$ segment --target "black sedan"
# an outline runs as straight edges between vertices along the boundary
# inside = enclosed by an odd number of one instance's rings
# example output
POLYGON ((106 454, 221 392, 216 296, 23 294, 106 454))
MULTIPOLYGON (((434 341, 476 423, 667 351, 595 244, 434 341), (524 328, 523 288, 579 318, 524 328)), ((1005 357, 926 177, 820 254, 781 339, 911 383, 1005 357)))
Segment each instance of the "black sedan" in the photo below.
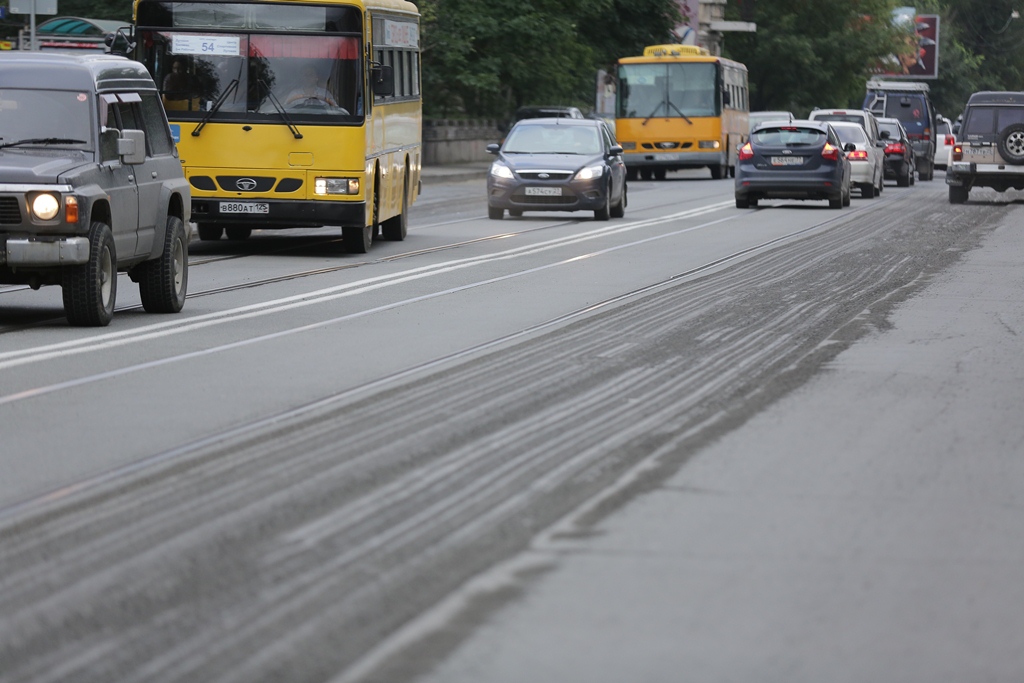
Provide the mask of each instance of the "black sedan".
POLYGON ((895 179, 899 187, 907 187, 915 183, 916 160, 912 144, 906 132, 898 118, 878 118, 879 136, 885 145, 884 150, 885 155, 883 169, 885 179, 895 179))
POLYGON ((767 122, 753 128, 748 142, 740 148, 735 178, 735 203, 738 208, 757 206, 759 199, 768 198, 828 200, 830 207, 838 209, 850 204, 850 164, 845 153, 853 149, 853 144, 844 147, 831 125, 825 121, 796 120, 788 123, 767 122))
POLYGON ((502 145, 492 144, 486 149, 497 156, 490 169, 487 182, 488 214, 490 219, 502 219, 506 210, 513 216, 521 216, 524 211, 593 211, 596 220, 622 217, 627 203, 626 170, 622 157, 622 148, 616 142, 608 126, 600 119, 538 118, 519 121, 512 128, 502 145))

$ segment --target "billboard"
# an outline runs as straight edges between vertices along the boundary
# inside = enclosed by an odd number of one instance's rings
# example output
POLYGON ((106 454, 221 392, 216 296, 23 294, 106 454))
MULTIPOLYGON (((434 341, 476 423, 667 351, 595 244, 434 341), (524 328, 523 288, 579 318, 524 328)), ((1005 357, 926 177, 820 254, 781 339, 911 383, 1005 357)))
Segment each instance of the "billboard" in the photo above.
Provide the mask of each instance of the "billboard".
POLYGON ((676 4, 680 15, 681 21, 674 29, 672 33, 677 43, 691 45, 696 45, 697 43, 699 24, 699 0, 676 0, 676 4))
POLYGON ((901 37, 892 54, 884 60, 877 68, 872 70, 873 74, 888 78, 918 80, 936 79, 938 75, 938 57, 940 16, 935 14, 919 14, 911 7, 901 7, 894 11, 894 24, 901 32, 901 37))

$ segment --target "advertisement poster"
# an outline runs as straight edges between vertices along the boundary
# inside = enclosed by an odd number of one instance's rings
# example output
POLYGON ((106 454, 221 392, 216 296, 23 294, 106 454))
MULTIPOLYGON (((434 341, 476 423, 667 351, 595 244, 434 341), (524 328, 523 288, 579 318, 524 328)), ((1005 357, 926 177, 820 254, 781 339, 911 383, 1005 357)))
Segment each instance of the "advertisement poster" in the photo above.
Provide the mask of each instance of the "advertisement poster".
POLYGON ((672 32, 678 44, 696 45, 697 43, 699 24, 699 0, 675 0, 681 17, 681 21, 672 32))
POLYGON ((938 75, 939 15, 931 14, 917 14, 913 7, 902 7, 894 11, 894 23, 903 30, 903 34, 893 53, 875 70, 875 74, 895 79, 921 80, 936 79, 938 75))

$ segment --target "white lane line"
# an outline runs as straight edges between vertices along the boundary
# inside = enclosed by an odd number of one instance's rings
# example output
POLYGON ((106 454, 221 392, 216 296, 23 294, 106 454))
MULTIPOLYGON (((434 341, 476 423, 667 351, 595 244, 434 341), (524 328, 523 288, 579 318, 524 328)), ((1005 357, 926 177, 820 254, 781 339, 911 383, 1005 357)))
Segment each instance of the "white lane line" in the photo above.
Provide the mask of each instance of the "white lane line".
POLYGON ((83 350, 101 350, 136 342, 147 341, 227 322, 287 311, 295 308, 322 303, 355 293, 360 293, 469 267, 533 254, 677 220, 696 217, 732 206, 734 202, 723 202, 662 217, 594 230, 583 234, 552 239, 533 245, 526 245, 491 254, 466 258, 409 269, 397 274, 382 275, 305 293, 179 320, 152 324, 129 330, 104 333, 81 339, 66 341, 43 346, 0 353, 0 370, 49 359, 83 350))
MULTIPOLYGON (((446 296, 456 293, 513 279, 594 257, 703 229, 735 219, 739 216, 730 216, 698 225, 624 244, 617 245, 586 254, 531 268, 411 298, 305 325, 192 352, 172 356, 59 383, 31 389, 0 397, 0 406, 31 398, 181 361, 210 355, 321 328, 416 303, 446 296)), ((352 296, 385 286, 392 283, 380 283, 359 289, 336 293, 330 299, 352 296)), ((133 342, 138 339, 121 339, 105 343, 104 348, 110 348, 133 342)), ((253 311, 234 320, 265 315, 266 311, 253 311)), ((87 347, 61 353, 84 353, 100 347, 87 347)), ((322 299, 315 302, 302 302, 288 305, 290 307, 318 303, 322 299)), ((408 279, 427 277, 436 273, 423 273, 408 279)), ((174 334, 179 330, 165 331, 158 335, 174 334)), ((32 359, 18 359, 30 363, 32 359)), ((220 321, 209 321, 208 326, 220 321)))

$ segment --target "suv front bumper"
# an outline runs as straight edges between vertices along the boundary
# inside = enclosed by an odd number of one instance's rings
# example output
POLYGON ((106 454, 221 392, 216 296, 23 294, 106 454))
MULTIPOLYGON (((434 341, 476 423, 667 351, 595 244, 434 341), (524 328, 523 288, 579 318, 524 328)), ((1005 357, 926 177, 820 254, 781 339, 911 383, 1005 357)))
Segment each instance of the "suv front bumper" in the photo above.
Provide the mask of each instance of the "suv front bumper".
POLYGON ((34 266, 59 266, 83 264, 89 260, 89 239, 85 237, 72 237, 42 240, 38 239, 9 237, 2 240, 2 248, 0 248, 0 265, 19 267, 34 266))

